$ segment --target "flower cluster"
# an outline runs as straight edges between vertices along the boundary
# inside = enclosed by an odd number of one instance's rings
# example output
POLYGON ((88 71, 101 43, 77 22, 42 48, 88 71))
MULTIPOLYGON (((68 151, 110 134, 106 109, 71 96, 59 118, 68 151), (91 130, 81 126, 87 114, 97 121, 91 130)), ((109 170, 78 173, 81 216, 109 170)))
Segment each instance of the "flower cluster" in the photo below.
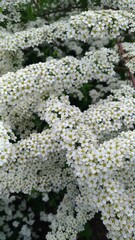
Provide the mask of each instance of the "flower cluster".
POLYGON ((0 51, 0 76, 3 76, 1 75, 8 73, 6 72, 11 72, 16 71, 20 68, 22 67, 23 57, 23 55, 22 51, 12 52, 11 50, 10 52, 6 51, 0 51))
POLYGON ((11 131, 9 126, 4 126, 4 125, 2 121, 0 121, 0 167, 7 162, 8 159, 11 158, 13 160, 15 156, 14 155, 14 146, 12 146, 11 142, 10 144, 10 139, 11 139, 13 135, 11 131), (11 138, 10 136, 11 134, 11 138))
POLYGON ((116 0, 112 0, 114 1, 108 0, 101 0, 101 5, 102 7, 106 6, 111 8, 113 7, 115 9, 119 9, 117 8, 126 10, 128 9, 129 11, 133 11, 134 13, 135 9, 135 4, 134 0, 120 0, 122 1, 116 0))
POLYGON ((26 112, 26 110, 36 102, 40 101, 40 98, 44 98, 48 97, 51 93, 59 95, 65 92, 69 94, 73 93, 79 95, 81 98, 79 91, 78 91, 83 84, 93 79, 97 79, 102 82, 106 82, 116 76, 116 72, 114 70, 114 65, 119 61, 118 55, 115 51, 110 49, 102 48, 102 49, 95 51, 88 52, 81 60, 79 60, 73 57, 66 57, 59 60, 51 60, 44 63, 32 64, 23 69, 21 69, 14 73, 10 72, 4 75, 0 78, 1 92, 0 100, 1 104, 1 112, 2 110, 2 104, 4 113, 7 108, 11 110, 10 114, 19 110, 18 107, 26 112), (104 52, 104 58, 101 56, 104 52), (34 101, 33 98, 33 93, 34 95, 34 101))
POLYGON ((39 116, 49 124, 50 129, 45 130, 41 133, 33 133, 30 137, 20 141, 14 145, 15 149, 15 159, 8 158, 8 162, 1 170, 1 192, 20 192, 29 193, 34 189, 43 192, 50 192, 53 188, 55 191, 62 189, 66 186, 69 197, 65 196, 65 198, 59 207, 61 212, 57 211, 58 217, 52 219, 53 236, 49 234, 47 239, 58 239, 62 236, 69 240, 76 237, 78 226, 80 232, 83 228, 85 222, 93 216, 93 214, 89 215, 90 208, 95 209, 91 212, 101 211, 103 221, 109 232, 108 236, 113 239, 123 237, 123 239, 133 239, 134 227, 134 208, 132 205, 134 197, 133 192, 131 189, 133 179, 135 148, 134 143, 135 135, 135 131, 129 131, 120 133, 120 131, 133 127, 132 125, 134 110, 134 90, 129 86, 126 93, 124 87, 120 93, 116 92, 113 97, 109 97, 108 100, 101 101, 99 105, 95 106, 95 110, 92 108, 83 113, 76 106, 71 106, 67 97, 63 96, 59 99, 58 97, 52 95, 47 101, 43 101, 37 108, 39 112, 39 116), (74 207, 79 195, 74 191, 75 195, 71 194, 71 188, 68 192, 68 182, 75 184, 76 178, 83 196, 83 189, 88 194, 82 211, 74 207), (126 176, 122 174, 132 166, 132 175, 129 171, 126 176), (67 216, 67 206, 73 210, 67 216), (74 219, 74 211, 77 211, 78 217, 74 219), (74 229, 71 228, 71 221, 75 222, 74 229), (102 128, 102 121, 107 126, 102 128), (72 209, 68 204, 72 202, 72 209), (129 225, 125 228, 125 221, 129 225), (101 122, 101 126, 99 129, 99 122, 101 122), (82 221, 80 215, 83 214, 82 221), (62 228, 61 221, 64 223, 62 228), (67 168, 64 167, 67 162, 67 168), (65 217, 66 221, 62 220, 65 217), (128 103, 128 96, 130 100, 128 103), (73 199, 71 202, 71 195, 73 199), (125 96, 121 97, 124 93, 125 96))
POLYGON ((32 0, 11 0, 13 1, 9 0, 5 1, 6 0, 2 0, 0 4, 0 7, 3 9, 8 9, 6 8, 12 5, 15 5, 16 6, 20 4, 26 4, 32 0))
POLYGON ((126 31, 133 32, 135 27, 134 24, 134 14, 124 11, 120 11, 104 10, 102 11, 91 11, 83 12, 79 15, 73 16, 68 20, 63 20, 41 27, 37 28, 33 28, 23 31, 17 32, 13 34, 8 34, 3 41, 3 39, 0 39, 0 47, 4 50, 17 50, 18 48, 25 49, 25 48, 37 46, 44 42, 48 42, 49 43, 58 39, 60 39, 64 41, 68 39, 72 39, 79 40, 85 42, 89 42, 91 37, 95 39, 101 38, 102 39, 106 38, 112 39, 120 36, 120 32, 126 31))
POLYGON ((91 5, 92 1, 87 1, 94 9, 52 23, 44 25, 45 21, 41 22, 40 18, 32 22, 28 21, 23 27, 18 23, 21 18, 21 7, 32 1, 27 0, 7 1, 1 0, 0 5, 7 14, 7 24, 2 23, 0 34, 0 136, 0 195, 1 199, 0 206, 0 234, 2 240, 12 237, 18 240, 31 240, 40 238, 40 234, 34 231, 37 214, 28 204, 31 199, 36 201, 45 202, 42 209, 39 209, 38 215, 39 221, 49 222, 51 231, 46 234, 46 240, 76 240, 79 232, 83 231, 86 223, 94 217, 95 213, 101 212, 101 218, 108 231, 108 238, 114 240, 135 240, 135 185, 134 181, 135 161, 135 89, 126 83, 126 70, 134 74, 135 70, 134 49, 134 42, 124 42, 122 56, 118 52, 117 42, 126 40, 130 36, 134 39, 133 35, 135 28, 134 2, 130 0, 116 1, 107 1, 101 0, 97 11, 96 4, 91 5), (32 52, 35 47, 40 56, 49 49, 50 43, 60 50, 59 59, 50 58, 45 62, 39 62, 22 67, 24 61, 26 65, 28 54, 32 52), (55 214, 46 212, 45 208, 52 192, 58 194, 62 192, 62 197, 55 214), (98 10, 109 6, 116 9, 98 10), (86 103, 85 107, 80 108, 82 103, 86 103), (74 56, 66 53, 75 52, 74 56), (131 34, 125 37, 122 33, 131 34), (129 11, 123 11, 126 7, 129 11), (10 32, 14 25, 14 31, 10 32), (18 233, 14 237, 14 231, 18 233), (11 19, 13 14, 15 18, 11 19))

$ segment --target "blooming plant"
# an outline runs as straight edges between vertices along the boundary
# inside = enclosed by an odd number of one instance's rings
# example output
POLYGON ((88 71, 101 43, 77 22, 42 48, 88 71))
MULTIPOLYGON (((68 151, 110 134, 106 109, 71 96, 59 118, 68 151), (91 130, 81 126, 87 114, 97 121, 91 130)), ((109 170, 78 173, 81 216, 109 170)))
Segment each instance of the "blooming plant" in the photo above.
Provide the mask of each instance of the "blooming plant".
POLYGON ((0 7, 0 199, 0 240, 32 240, 36 239, 57 240, 77 240, 80 232, 84 230, 86 225, 96 214, 100 213, 102 221, 107 230, 107 239, 116 240, 135 240, 135 183, 134 179, 135 165, 135 22, 135 0, 82 0, 78 1, 50 0, 0 0, 0 7), (42 224, 47 230, 47 234, 40 229, 42 224))

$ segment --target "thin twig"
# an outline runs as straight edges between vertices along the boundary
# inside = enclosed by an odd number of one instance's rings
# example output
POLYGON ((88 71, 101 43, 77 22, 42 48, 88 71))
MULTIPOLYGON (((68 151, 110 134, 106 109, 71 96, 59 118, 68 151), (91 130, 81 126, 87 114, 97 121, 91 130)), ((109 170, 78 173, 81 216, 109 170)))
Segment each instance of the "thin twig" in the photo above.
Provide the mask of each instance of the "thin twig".
POLYGON ((36 9, 39 9, 39 6, 36 0, 33 0, 34 5, 38 8, 36 9))
MULTIPOLYGON (((123 55, 124 55, 125 52, 121 42, 118 42, 117 46, 118 44, 119 53, 121 57, 121 59, 124 63, 124 66, 126 64, 126 60, 123 55)), ((135 77, 132 73, 128 67, 126 67, 128 73, 131 81, 132 81, 133 86, 135 87, 135 77)))

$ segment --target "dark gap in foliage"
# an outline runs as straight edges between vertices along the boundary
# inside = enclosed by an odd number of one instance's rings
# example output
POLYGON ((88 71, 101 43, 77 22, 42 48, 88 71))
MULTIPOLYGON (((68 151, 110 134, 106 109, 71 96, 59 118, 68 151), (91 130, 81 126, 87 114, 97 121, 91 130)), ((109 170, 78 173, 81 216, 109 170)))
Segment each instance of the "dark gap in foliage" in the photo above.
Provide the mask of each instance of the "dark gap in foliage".
POLYGON ((78 234, 78 236, 77 240, 107 240, 106 234, 107 236, 107 230, 103 223, 101 219, 101 213, 99 212, 98 214, 97 212, 92 220, 87 222, 85 226, 85 230, 82 232, 78 234))

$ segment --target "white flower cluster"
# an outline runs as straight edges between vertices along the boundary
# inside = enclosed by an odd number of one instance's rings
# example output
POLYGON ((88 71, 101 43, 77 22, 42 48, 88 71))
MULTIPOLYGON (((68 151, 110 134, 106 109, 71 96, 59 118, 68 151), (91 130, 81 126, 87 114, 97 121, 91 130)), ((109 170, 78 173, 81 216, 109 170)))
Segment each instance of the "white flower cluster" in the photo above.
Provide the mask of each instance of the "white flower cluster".
POLYGON ((109 92, 110 92, 114 89, 118 89, 122 86, 120 85, 124 85, 125 84, 126 85, 125 81, 123 81, 120 77, 116 76, 117 77, 110 78, 106 81, 107 85, 106 87, 104 84, 104 82, 98 81, 97 80, 97 84, 95 88, 89 91, 89 96, 91 97, 92 101, 92 103, 96 103, 97 102, 101 99, 105 97, 103 96, 108 93, 109 92))
POLYGON ((82 12, 80 15, 71 17, 70 24, 70 37, 72 37, 76 39, 84 41, 88 41, 89 37, 98 38, 115 38, 120 35, 120 32, 123 31, 130 30, 131 25, 134 17, 134 14, 130 14, 129 12, 123 11, 101 10, 103 11, 92 11, 82 12))
MULTIPOLYGON (((0 82, 1 88, 0 90, 1 96, 0 95, 1 110, 2 113, 2 107, 5 114, 7 108, 7 110, 9 114, 17 113, 20 109, 26 113, 26 109, 30 108, 30 104, 37 103, 41 98, 45 98, 54 93, 58 95, 62 94, 63 92, 70 93, 80 94, 78 91, 81 86, 85 83, 94 79, 98 79, 102 82, 106 82, 116 76, 116 72, 113 70, 119 59, 116 51, 104 48, 100 49, 102 50, 92 51, 87 53, 85 57, 80 60, 73 57, 66 57, 59 60, 51 60, 44 63, 41 63, 30 65, 23 69, 18 70, 15 74, 10 72, 0 77, 0 82), (34 95, 34 101, 33 98, 33 93, 34 95), (104 54, 104 57, 101 55, 104 54)), ((21 117, 22 112, 19 116, 21 117)))
MULTIPOLYGON (((46 240, 76 240, 78 232, 83 231, 86 222, 92 219, 96 213, 101 212, 101 218, 108 231, 108 238, 114 240, 135 240, 135 184, 134 180, 135 162, 135 89, 124 82, 123 86, 120 86, 123 81, 123 73, 116 71, 116 67, 122 68, 121 57, 115 45, 122 33, 133 33, 135 26, 134 4, 132 0, 123 0, 122 5, 117 1, 102 1, 100 5, 109 6, 114 3, 116 9, 132 9, 128 12, 121 10, 92 10, 73 16, 66 20, 62 20, 40 27, 41 21, 26 24, 28 29, 21 31, 16 31, 12 34, 2 27, 0 33, 0 115, 0 195, 3 199, 0 203, 0 239, 4 240, 14 236, 13 228, 18 232, 17 240, 33 240, 39 237, 33 229, 36 218, 34 211, 30 207, 27 214, 27 202, 22 198, 20 206, 16 209, 19 199, 19 193, 28 194, 34 199, 32 192, 36 190, 35 199, 42 195, 42 201, 49 202, 49 193, 63 191, 63 197, 57 209, 56 214, 46 213, 43 208, 39 214, 41 221, 49 222, 51 230, 46 236, 46 240), (21 68, 23 57, 27 48, 38 46, 44 42, 44 47, 53 42, 59 47, 61 43, 78 52, 77 57, 67 56, 60 59, 53 59, 21 68), (87 101, 87 110, 82 112, 78 106, 83 99, 87 101), (98 102, 89 106, 85 94, 87 86, 87 94, 91 96, 92 100, 98 102), (42 130, 38 131, 42 124, 42 130), (104 100, 99 97, 106 97, 104 100)), ((122 44, 125 51, 123 56, 130 71, 134 74, 134 43, 126 43, 122 44)), ((27 4, 29 0, 6 1, 2 0, 0 6, 10 11, 12 7, 15 11, 23 4, 27 4)), ((16 20, 21 16, 19 10, 16 20)))
POLYGON ((14 148, 10 142, 9 139, 10 141, 10 135, 12 134, 10 128, 8 126, 4 126, 3 122, 1 120, 0 123, 0 167, 5 163, 6 163, 9 158, 12 157, 10 158, 14 159, 14 148))
MULTIPOLYGON (((115 98, 109 99, 105 101, 100 101, 95 105, 91 105, 88 110, 84 112, 84 115, 85 121, 89 126, 91 128, 94 130, 95 134, 98 134, 98 136, 102 136, 104 138, 108 136, 110 139, 111 135, 111 131, 114 135, 119 130, 131 129, 134 127, 135 117, 135 110, 134 108, 135 104, 135 100, 134 96, 128 95, 131 97, 127 98, 123 96, 117 98, 117 102, 115 98)), ((125 89, 125 92, 129 91, 126 85, 123 89, 125 89)))
POLYGON ((112 8, 112 7, 116 9, 122 9, 135 12, 135 1, 133 0, 120 0, 122 1, 116 0, 111 1, 113 0, 101 0, 101 5, 102 7, 105 6, 112 8))
POLYGON ((1 8, 3 9, 7 9, 7 7, 14 5, 16 6, 20 4, 26 4, 32 1, 30 0, 1 0, 0 5, 1 8))
POLYGON ((79 15, 73 16, 68 20, 63 20, 41 27, 37 28, 33 28, 23 31, 17 32, 13 34, 8 34, 3 41, 3 39, 0 39, 0 47, 4 50, 11 50, 16 51, 18 48, 25 49, 25 48, 37 46, 44 42, 48 42, 49 43, 55 40, 60 39, 64 41, 68 39, 80 40, 84 42, 89 42, 91 37, 96 39, 101 38, 101 39, 106 38, 112 39, 120 36, 120 33, 124 31, 130 31, 130 32, 134 31, 134 24, 135 18, 134 14, 124 11, 120 11, 105 10, 101 11, 91 11, 83 12, 79 15))
POLYGON ((31 0, 1 0, 0 3, 0 7, 1 11, 0 16, 0 22, 6 22, 7 24, 14 23, 12 22, 16 23, 21 21, 21 16, 20 9, 27 4, 31 2, 31 0))
POLYGON ((54 189, 55 191, 62 189, 66 186, 68 189, 68 182, 75 182, 76 177, 82 196, 84 188, 87 201, 83 202, 83 212, 79 209, 80 205, 75 207, 79 195, 73 191, 76 196, 70 193, 71 189, 67 190, 68 198, 65 196, 66 200, 59 205, 60 211, 58 211, 56 217, 52 218, 52 235, 48 234, 47 239, 60 239, 63 235, 63 239, 76 239, 77 232, 82 230, 86 221, 92 218, 94 213, 98 211, 102 211, 102 219, 109 232, 108 236, 112 239, 134 239, 134 211, 133 198, 134 200, 133 178, 135 155, 135 131, 125 131, 132 128, 135 114, 134 109, 135 100, 134 99, 134 88, 128 87, 126 92, 125 87, 118 92, 114 93, 114 96, 109 98, 94 106, 83 113, 76 106, 71 106, 67 97, 63 96, 59 98, 53 95, 49 100, 44 101, 37 108, 39 112, 39 116, 49 124, 50 129, 45 130, 41 133, 33 133, 30 137, 20 141, 13 145, 15 148, 15 160, 9 158, 7 164, 1 168, 1 192, 5 193, 22 191, 29 194, 33 188, 42 192, 48 192, 54 189), (131 167, 132 175, 129 170, 126 176, 122 174, 131 167), (76 218, 73 217, 75 210, 78 214, 76 218), (67 207, 70 208, 70 212, 67 216, 67 207), (64 167, 67 162, 68 168, 64 167), (90 215, 88 211, 93 211, 90 215), (72 204, 72 208, 68 203, 72 204), (74 228, 72 222, 75 223, 74 228), (71 202, 71 195, 73 198, 71 202))
POLYGON ((22 51, 13 52, 11 51, 0 51, 0 76, 1 76, 6 73, 8 72, 15 71, 22 67, 23 58, 23 54, 22 51))
MULTIPOLYGON (((68 163, 73 169, 75 174, 78 178, 79 185, 84 186, 88 185, 87 194, 87 199, 89 199, 93 208, 98 206, 98 210, 103 211, 102 216, 109 231, 109 236, 112 239, 120 239, 120 237, 124 239, 134 239, 133 234, 135 229, 134 212, 134 204, 132 207, 131 201, 133 204, 133 192, 131 195, 131 200, 124 190, 126 186, 124 184, 121 169, 126 169, 127 165, 132 166, 132 170, 134 171, 135 149, 134 141, 135 137, 135 131, 131 132, 123 133, 116 137, 102 143, 102 137, 98 144, 96 139, 92 133, 91 127, 87 127, 87 123, 82 115, 80 120, 84 123, 80 125, 78 119, 79 113, 75 113, 75 109, 71 107, 71 113, 68 112, 67 103, 63 104, 63 98, 59 105, 56 99, 49 101, 49 112, 47 111, 44 117, 54 128, 53 132, 61 131, 62 143, 62 148, 66 147, 67 151, 66 155, 68 163), (124 221, 129 224, 128 229, 124 227, 124 221), (72 121, 68 118, 72 115, 72 121), (115 175, 117 181, 113 180, 115 175), (119 171, 121 176, 119 181, 119 171), (89 193, 88 188, 92 188, 89 193), (60 125, 60 119, 62 120, 60 125), (113 214, 110 216, 110 212, 113 214), (116 214, 117 216, 117 222, 116 219, 116 214), (64 127, 65 124, 66 130, 64 127)), ((110 104, 110 110, 112 119, 117 125, 116 108, 112 114, 112 107, 110 104), (114 119, 112 118, 114 113, 114 119)), ((116 131, 108 125, 108 131, 113 132, 116 131)), ((133 182, 133 177, 130 176, 130 171, 129 174, 127 183, 132 178, 133 182)), ((96 113, 95 116, 100 118, 100 114, 96 113)), ((104 112, 104 118, 109 116, 104 112)), ((46 110, 48 108, 48 104, 44 106, 46 110)), ((59 239, 56 232, 55 239, 59 239)), ((121 109, 121 118, 124 106, 121 109)), ((120 121, 119 115, 120 111, 118 114, 118 118, 120 121)), ((71 239, 68 235, 67 239, 71 239)), ((99 139, 99 135, 97 131, 98 136, 99 139)))

